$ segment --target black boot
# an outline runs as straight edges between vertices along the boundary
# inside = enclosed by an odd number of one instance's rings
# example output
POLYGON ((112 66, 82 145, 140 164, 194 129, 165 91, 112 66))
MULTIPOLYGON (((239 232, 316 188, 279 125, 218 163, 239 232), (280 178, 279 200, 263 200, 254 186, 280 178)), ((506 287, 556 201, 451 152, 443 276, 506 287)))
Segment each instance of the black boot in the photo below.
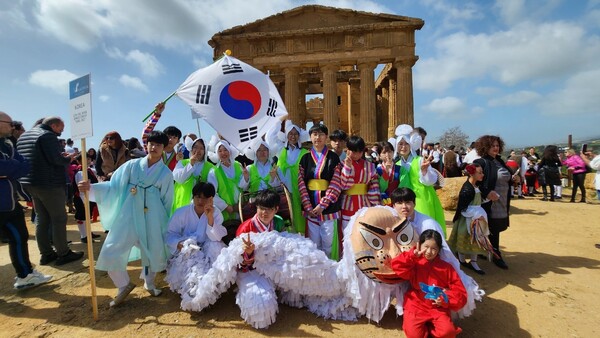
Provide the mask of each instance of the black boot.
POLYGON ((500 258, 493 258, 493 263, 500 268, 504 270, 507 270, 508 268, 508 266, 502 258, 500 255, 500 258))

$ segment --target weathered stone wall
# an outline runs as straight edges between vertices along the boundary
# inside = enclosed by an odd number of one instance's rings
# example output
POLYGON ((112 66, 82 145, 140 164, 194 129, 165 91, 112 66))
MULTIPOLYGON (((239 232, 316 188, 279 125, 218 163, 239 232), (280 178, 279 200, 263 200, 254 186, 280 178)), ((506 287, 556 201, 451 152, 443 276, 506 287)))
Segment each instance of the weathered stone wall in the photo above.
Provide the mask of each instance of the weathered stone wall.
POLYGON ((436 191, 441 203, 442 207, 446 210, 456 210, 458 202, 458 198, 460 190, 465 181, 466 181, 467 177, 457 177, 455 178, 445 178, 445 185, 443 188, 436 191))

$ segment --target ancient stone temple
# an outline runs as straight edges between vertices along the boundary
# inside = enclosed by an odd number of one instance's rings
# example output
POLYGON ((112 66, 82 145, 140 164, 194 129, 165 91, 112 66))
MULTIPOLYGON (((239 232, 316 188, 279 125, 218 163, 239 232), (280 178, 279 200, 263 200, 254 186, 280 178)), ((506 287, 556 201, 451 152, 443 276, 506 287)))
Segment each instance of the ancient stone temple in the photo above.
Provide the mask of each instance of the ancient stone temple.
POLYGON ((398 123, 414 123, 412 76, 412 67, 419 57, 415 55, 415 32, 425 24, 422 19, 386 14, 377 14, 308 4, 241 26, 237 26, 214 35, 208 43, 213 47, 215 60, 227 50, 231 50, 233 56, 269 74, 281 94, 291 119, 298 125, 305 126, 308 121, 318 122, 323 121, 330 130, 341 128, 352 134, 361 135, 368 143, 389 139, 398 123), (312 104, 307 110, 306 95, 323 94, 322 107, 312 104), (375 82, 374 71, 378 65, 384 65, 379 77, 375 82))

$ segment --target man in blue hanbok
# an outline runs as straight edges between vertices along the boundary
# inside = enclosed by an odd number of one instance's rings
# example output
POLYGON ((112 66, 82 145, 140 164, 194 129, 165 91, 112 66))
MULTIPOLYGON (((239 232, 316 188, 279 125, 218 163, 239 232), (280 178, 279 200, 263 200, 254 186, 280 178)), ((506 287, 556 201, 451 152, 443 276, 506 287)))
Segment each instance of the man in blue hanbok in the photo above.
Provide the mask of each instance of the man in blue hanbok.
POLYGON ((144 288, 153 296, 161 295, 161 290, 155 287, 154 280, 156 273, 166 269, 169 254, 164 240, 173 199, 173 177, 171 171, 161 160, 163 149, 168 143, 168 138, 165 133, 155 131, 148 136, 148 155, 142 158, 128 161, 115 172, 110 181, 93 184, 86 182, 79 183, 80 191, 90 191, 90 199, 97 203, 103 226, 110 231, 101 250, 96 267, 99 270, 107 271, 118 290, 117 296, 110 302, 111 307, 120 304, 136 285, 131 283, 127 270, 128 261, 142 259, 142 272, 141 277, 144 281, 144 288))

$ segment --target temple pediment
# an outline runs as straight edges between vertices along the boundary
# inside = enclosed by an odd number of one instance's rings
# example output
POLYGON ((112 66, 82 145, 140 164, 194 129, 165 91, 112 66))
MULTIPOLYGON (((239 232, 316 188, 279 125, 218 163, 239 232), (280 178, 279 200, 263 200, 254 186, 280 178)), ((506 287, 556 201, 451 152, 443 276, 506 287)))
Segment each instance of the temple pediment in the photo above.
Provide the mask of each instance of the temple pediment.
POLYGON ((306 5, 276 14, 247 24, 234 27, 215 34, 215 37, 220 37, 246 35, 254 35, 258 34, 263 36, 273 32, 279 35, 287 33, 295 35, 304 31, 310 31, 310 33, 315 33, 315 31, 327 31, 334 28, 337 32, 350 31, 366 26, 373 30, 379 27, 384 28, 390 25, 397 26, 405 26, 412 29, 420 29, 424 23, 421 19, 388 14, 378 14, 347 9, 336 8, 317 5, 306 5))

